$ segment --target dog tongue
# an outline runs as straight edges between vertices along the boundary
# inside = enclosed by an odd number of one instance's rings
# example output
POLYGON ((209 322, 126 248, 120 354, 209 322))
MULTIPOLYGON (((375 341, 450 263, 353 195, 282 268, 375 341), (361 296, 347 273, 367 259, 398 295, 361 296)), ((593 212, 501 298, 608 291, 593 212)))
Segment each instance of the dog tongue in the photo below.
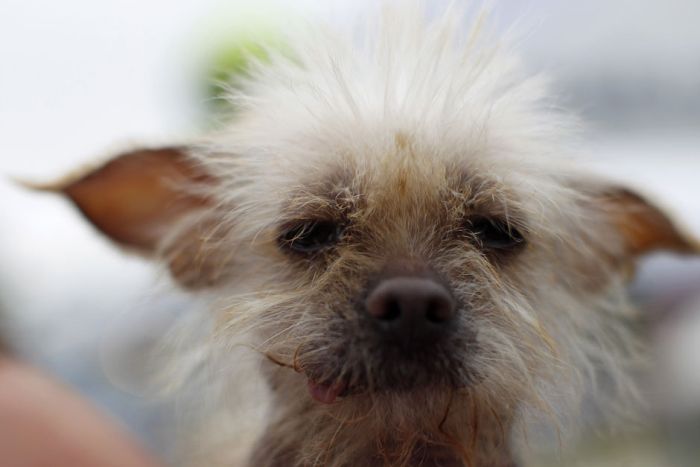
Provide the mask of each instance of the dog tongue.
POLYGON ((325 404, 330 404, 334 402, 336 398, 340 395, 345 388, 345 384, 341 383, 325 384, 315 382, 311 380, 308 380, 308 387, 311 397, 318 402, 325 404))

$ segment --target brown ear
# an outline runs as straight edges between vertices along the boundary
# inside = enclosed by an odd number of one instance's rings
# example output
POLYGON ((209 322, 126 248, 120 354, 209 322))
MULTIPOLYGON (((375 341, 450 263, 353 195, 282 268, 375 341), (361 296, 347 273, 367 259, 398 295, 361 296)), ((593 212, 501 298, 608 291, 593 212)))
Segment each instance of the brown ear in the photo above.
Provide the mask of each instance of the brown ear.
POLYGON ((609 187, 598 191, 593 200, 613 226, 622 236, 627 255, 634 257, 657 251, 670 251, 685 254, 700 254, 700 243, 681 230, 663 211, 643 197, 628 189, 620 187, 609 187))
POLYGON ((146 253, 153 253, 164 236, 169 235, 177 222, 187 215, 206 207, 209 202, 197 189, 212 182, 212 178, 201 170, 186 153, 186 148, 173 147, 156 149, 142 149, 123 154, 96 168, 62 183, 38 188, 61 192, 71 199, 87 219, 106 235, 119 244, 146 253))

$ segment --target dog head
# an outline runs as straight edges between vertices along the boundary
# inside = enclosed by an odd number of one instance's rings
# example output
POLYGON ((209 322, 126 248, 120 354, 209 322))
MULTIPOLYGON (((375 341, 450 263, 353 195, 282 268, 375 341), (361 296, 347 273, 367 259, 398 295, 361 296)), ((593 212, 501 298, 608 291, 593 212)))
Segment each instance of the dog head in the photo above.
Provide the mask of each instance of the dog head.
POLYGON ((461 441, 484 412, 506 426, 524 404, 545 405, 544 382, 572 381, 595 365, 606 365, 617 378, 625 379, 622 361, 634 345, 620 320, 625 308, 623 285, 637 257, 660 248, 688 254, 698 247, 658 208, 633 191, 579 172, 556 157, 566 152, 567 118, 550 110, 542 80, 524 76, 510 53, 475 36, 462 38, 450 17, 428 26, 392 18, 371 46, 358 48, 336 36, 293 42, 293 58, 273 56, 267 65, 259 65, 235 102, 239 114, 223 131, 195 145, 131 151, 58 186, 97 227, 121 245, 161 258, 182 287, 215 294, 217 330, 228 340, 253 335, 252 347, 278 366, 267 374, 280 402, 300 412, 335 413, 346 425, 353 416, 373 414, 365 429, 381 432, 385 423, 430 440, 433 432, 461 441))

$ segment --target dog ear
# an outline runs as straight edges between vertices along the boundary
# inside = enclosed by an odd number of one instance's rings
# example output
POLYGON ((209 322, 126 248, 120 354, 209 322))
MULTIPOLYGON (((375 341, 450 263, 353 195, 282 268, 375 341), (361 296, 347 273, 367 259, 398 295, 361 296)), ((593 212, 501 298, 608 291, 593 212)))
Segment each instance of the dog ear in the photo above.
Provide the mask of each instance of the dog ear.
POLYGON ((61 193, 67 196, 90 222, 120 246, 151 256, 157 255, 165 261, 173 278, 182 286, 189 289, 199 289, 214 286, 229 274, 232 260, 230 252, 222 251, 227 231, 220 222, 214 203, 208 196, 217 180, 200 167, 184 147, 168 147, 155 149, 142 149, 124 153, 93 169, 85 171, 62 182, 49 185, 29 185, 36 189, 61 193))
POLYGON ((592 203, 596 212, 602 214, 604 222, 608 223, 613 229, 621 235, 625 256, 632 258, 657 251, 669 251, 684 254, 700 254, 700 243, 685 232, 662 210, 642 196, 629 189, 619 186, 611 185, 603 187, 598 186, 590 195, 588 202, 592 203))
POLYGON ((141 149, 122 154, 97 167, 55 184, 33 187, 45 190, 62 193, 68 197, 91 223, 119 245, 147 254, 152 254, 161 246, 161 242, 183 218, 207 207, 210 202, 203 193, 202 188, 212 183, 214 179, 199 168, 181 146, 153 149, 141 149))

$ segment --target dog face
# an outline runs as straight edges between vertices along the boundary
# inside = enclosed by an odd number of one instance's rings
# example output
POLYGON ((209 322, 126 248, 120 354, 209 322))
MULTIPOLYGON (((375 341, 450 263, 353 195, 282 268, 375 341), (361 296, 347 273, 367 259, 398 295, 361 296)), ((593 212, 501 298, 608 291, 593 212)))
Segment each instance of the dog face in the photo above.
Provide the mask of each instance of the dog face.
MULTIPOLYGON (((281 404, 301 419, 332 414, 347 427, 352 417, 373 421, 359 423, 375 437, 352 432, 370 444, 397 427, 410 442, 460 443, 487 416, 505 432, 522 404, 546 405, 545 382, 572 382, 595 361, 623 380, 622 357, 632 352, 633 342, 618 321, 624 306, 623 280, 637 256, 659 248, 691 253, 696 248, 659 209, 631 191, 580 173, 550 157, 562 151, 563 118, 542 107, 543 87, 539 80, 522 78, 506 53, 460 40, 443 41, 454 29, 447 21, 434 27, 444 35, 398 29, 382 38, 373 53, 301 40, 293 60, 278 57, 257 71, 238 103, 241 113, 228 129, 197 145, 129 152, 94 170, 53 187, 66 193, 94 224, 122 245, 161 257, 182 287, 216 294, 215 318, 219 334, 232 341, 252 335, 252 347, 274 364, 265 370, 281 404), (398 46, 397 58, 375 64, 392 45, 398 46), (418 35, 425 40, 419 48, 413 40, 418 35)), ((287 430, 303 444, 314 438, 336 439, 340 427, 332 424, 287 430)))
MULTIPOLYGON (((537 332, 519 318, 519 314, 535 316, 533 298, 518 294, 530 274, 534 279, 552 273, 545 258, 554 235, 542 227, 548 220, 528 217, 542 199, 529 199, 503 172, 488 172, 459 153, 441 159, 436 150, 400 133, 381 141, 372 152, 350 155, 351 148, 346 148, 342 167, 335 158, 311 161, 268 201, 276 213, 261 246, 260 270, 255 275, 269 278, 263 289, 277 291, 281 303, 256 314, 262 319, 254 327, 262 332, 268 356, 291 367, 307 376, 312 396, 323 402, 331 402, 339 395, 359 395, 367 393, 414 393, 420 390, 450 392, 488 379, 489 370, 502 375, 504 369, 484 361, 503 361, 507 355, 497 347, 506 341, 524 344, 534 336, 522 336, 522 331, 537 332)), ((538 290, 543 284, 527 283, 527 290, 538 290)))

